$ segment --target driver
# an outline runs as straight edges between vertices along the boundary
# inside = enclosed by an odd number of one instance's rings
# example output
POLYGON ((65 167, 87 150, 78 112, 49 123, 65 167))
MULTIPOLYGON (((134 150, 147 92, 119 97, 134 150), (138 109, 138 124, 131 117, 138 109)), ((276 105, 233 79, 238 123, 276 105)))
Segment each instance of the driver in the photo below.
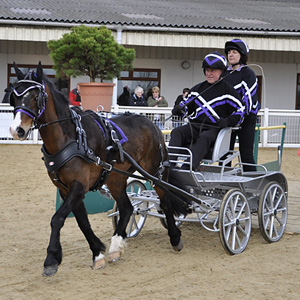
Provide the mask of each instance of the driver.
POLYGON ((196 172, 201 161, 209 151, 215 141, 219 131, 223 128, 239 125, 243 121, 244 113, 244 107, 242 103, 241 98, 237 91, 229 84, 222 79, 222 75, 227 66, 226 58, 218 52, 213 52, 204 57, 202 66, 206 80, 192 87, 188 95, 177 105, 172 109, 172 114, 181 116, 186 113, 190 123, 173 129, 171 133, 170 146, 185 147, 189 147, 192 153, 193 157, 192 169, 196 172))

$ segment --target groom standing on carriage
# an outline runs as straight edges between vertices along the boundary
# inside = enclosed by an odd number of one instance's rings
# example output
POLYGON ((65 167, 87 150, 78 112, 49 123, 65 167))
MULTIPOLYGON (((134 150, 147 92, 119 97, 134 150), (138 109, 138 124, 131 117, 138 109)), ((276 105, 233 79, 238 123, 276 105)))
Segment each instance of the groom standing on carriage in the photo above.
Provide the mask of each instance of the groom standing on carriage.
POLYGON ((176 128, 172 130, 169 146, 184 147, 190 147, 193 155, 193 162, 192 167, 195 172, 197 170, 201 161, 207 154, 215 141, 220 129, 227 127, 232 127, 238 125, 243 121, 244 113, 244 107, 242 103, 240 95, 228 83, 223 80, 222 75, 227 66, 226 58, 216 51, 205 56, 202 67, 207 80, 192 87, 187 96, 181 103, 173 108, 172 114, 181 116, 185 114, 188 116, 189 123, 185 125, 176 128))

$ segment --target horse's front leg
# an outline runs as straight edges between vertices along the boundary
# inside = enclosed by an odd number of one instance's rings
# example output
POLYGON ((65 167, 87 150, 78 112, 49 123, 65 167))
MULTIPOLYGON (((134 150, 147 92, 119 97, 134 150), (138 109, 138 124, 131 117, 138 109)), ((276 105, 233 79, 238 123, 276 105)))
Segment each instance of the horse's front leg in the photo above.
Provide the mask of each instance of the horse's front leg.
POLYGON ((64 224, 65 220, 74 207, 81 201, 83 200, 85 194, 85 190, 83 184, 77 181, 74 181, 71 186, 65 200, 60 207, 53 216, 50 223, 51 227, 51 233, 50 238, 49 245, 47 249, 47 256, 44 262, 44 267, 43 276, 51 276, 57 273, 58 267, 62 260, 62 249, 60 241, 60 231, 64 224))
POLYGON ((87 241, 93 254, 93 269, 95 270, 100 269, 105 267, 105 256, 103 252, 105 251, 105 246, 101 241, 94 233, 90 225, 85 207, 83 202, 82 202, 77 205, 77 206, 73 211, 75 217, 77 222, 87 241))
MULTIPOLYGON (((120 259, 126 245, 125 239, 127 235, 126 230, 127 225, 133 212, 133 208, 129 199, 126 192, 126 181, 123 187, 119 186, 119 189, 114 188, 110 189, 112 195, 116 201, 118 206, 119 212, 119 220, 113 236, 111 239, 111 242, 107 258, 108 262, 114 262, 120 259)), ((108 184, 108 188, 110 188, 109 186, 108 184)))

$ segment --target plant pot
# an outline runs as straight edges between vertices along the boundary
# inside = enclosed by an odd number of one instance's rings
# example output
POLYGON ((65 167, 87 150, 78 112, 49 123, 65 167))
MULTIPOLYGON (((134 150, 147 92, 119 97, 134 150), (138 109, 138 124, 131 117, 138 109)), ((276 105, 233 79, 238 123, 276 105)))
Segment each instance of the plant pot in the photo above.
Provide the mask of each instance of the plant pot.
POLYGON ((96 83, 92 82, 94 83, 79 83, 80 88, 81 104, 84 110, 90 109, 97 112, 97 108, 101 111, 103 106, 103 111, 111 111, 112 102, 113 90, 115 83, 96 83))

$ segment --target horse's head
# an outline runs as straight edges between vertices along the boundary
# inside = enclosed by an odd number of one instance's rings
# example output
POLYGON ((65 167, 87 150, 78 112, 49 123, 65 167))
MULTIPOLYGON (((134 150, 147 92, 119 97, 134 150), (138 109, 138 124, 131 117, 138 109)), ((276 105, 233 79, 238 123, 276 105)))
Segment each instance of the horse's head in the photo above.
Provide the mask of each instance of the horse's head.
POLYGON ((43 78, 43 72, 41 63, 40 61, 37 67, 37 72, 30 71, 26 74, 23 74, 21 70, 17 66, 14 62, 14 66, 18 81, 14 86, 10 96, 10 105, 14 107, 14 119, 12 124, 10 128, 10 133, 14 139, 25 140, 33 126, 37 121, 44 111, 47 100, 47 95, 45 89, 43 78))

